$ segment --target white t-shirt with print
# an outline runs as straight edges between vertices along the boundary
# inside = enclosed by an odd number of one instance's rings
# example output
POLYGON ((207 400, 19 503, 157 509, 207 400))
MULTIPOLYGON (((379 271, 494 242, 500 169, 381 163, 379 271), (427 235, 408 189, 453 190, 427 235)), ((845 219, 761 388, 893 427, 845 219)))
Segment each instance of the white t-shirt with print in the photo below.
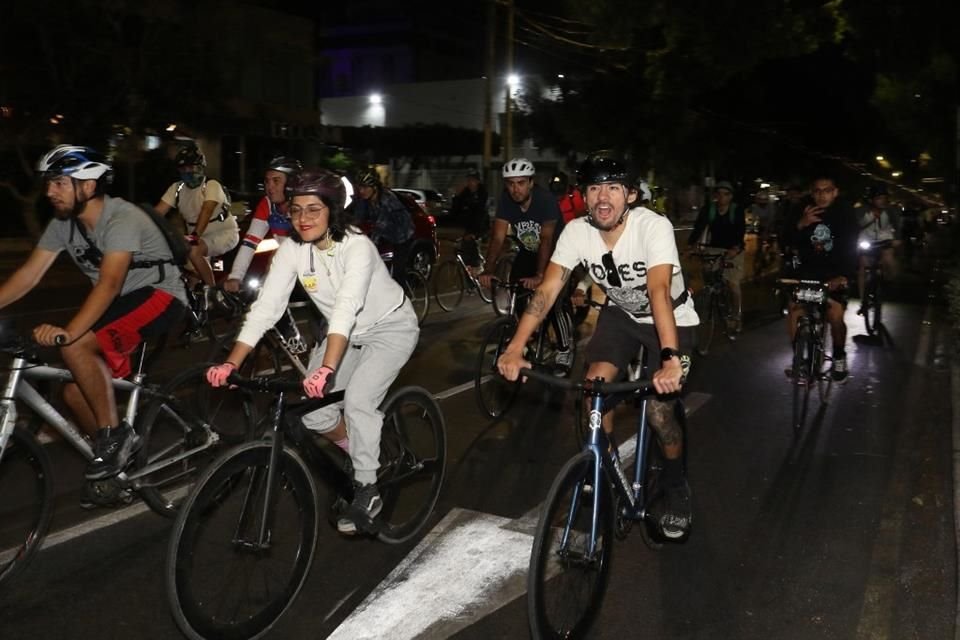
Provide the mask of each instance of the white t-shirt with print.
POLYGON ((221 184, 217 180, 207 179, 204 184, 195 188, 191 188, 184 184, 179 193, 179 204, 177 204, 177 190, 181 183, 176 181, 169 187, 162 197, 162 201, 172 208, 177 208, 185 221, 191 225, 195 225, 205 201, 213 201, 218 203, 211 214, 212 218, 219 215, 222 204, 229 201, 221 184))
MULTIPOLYGON (((603 288, 610 302, 625 310, 638 324, 653 324, 652 310, 647 292, 647 269, 664 264, 672 264, 671 299, 678 299, 685 291, 672 223, 665 217, 643 207, 635 207, 628 212, 624 221, 625 229, 611 252, 621 281, 619 288, 610 283, 602 261, 603 254, 610 253, 598 229, 590 225, 586 217, 574 219, 563 230, 551 259, 552 262, 571 270, 578 265, 583 266, 595 282, 603 288)), ((689 296, 686 301, 673 310, 677 326, 696 326, 700 321, 689 296)))

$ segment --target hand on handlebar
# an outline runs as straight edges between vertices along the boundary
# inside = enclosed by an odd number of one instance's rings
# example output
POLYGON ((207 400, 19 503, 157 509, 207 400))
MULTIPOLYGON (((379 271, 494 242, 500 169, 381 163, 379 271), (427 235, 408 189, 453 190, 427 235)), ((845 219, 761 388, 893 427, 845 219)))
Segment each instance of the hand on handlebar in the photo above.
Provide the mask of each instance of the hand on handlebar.
POLYGON ((236 370, 237 366, 230 362, 226 362, 208 368, 206 372, 206 381, 213 387, 219 387, 227 385, 227 380, 231 374, 236 370))
POLYGON ((229 278, 222 284, 222 288, 226 291, 232 293, 239 293, 242 283, 240 279, 233 278, 229 278))
POLYGON ((496 364, 498 370, 503 377, 510 381, 516 381, 520 375, 520 369, 525 368, 532 368, 531 364, 523 358, 522 353, 515 353, 508 350, 499 357, 496 364))
POLYGON ((323 398, 325 394, 331 390, 334 384, 335 370, 328 366, 321 366, 310 374, 303 382, 303 388, 307 396, 313 398, 323 398))
POLYGON ((585 291, 578 289, 576 289, 571 295, 570 299, 573 306, 576 307, 582 307, 588 304, 585 291))
POLYGON ((684 373, 681 361, 677 356, 662 363, 662 367, 653 374, 653 385, 659 394, 665 394, 674 393, 680 391, 682 386, 684 373))
POLYGON ((32 336, 34 341, 38 344, 45 347, 62 346, 66 345, 72 342, 70 334, 63 328, 49 324, 41 324, 33 329, 32 336))
POLYGON ((492 283, 494 276, 491 274, 483 274, 483 273, 478 276, 478 280, 481 286, 486 289, 491 289, 492 283))
POLYGON ((844 289, 848 287, 848 281, 846 277, 842 276, 837 276, 827 281, 827 288, 831 291, 836 291, 844 289))

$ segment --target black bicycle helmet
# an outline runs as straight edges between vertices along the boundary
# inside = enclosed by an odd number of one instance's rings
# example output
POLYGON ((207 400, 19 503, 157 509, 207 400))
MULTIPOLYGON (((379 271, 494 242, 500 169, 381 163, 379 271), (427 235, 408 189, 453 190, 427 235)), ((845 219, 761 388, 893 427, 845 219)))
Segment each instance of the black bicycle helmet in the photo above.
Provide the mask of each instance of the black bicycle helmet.
POLYGON ((381 184, 380 178, 378 172, 373 168, 366 168, 359 172, 355 181, 358 186, 362 186, 379 187, 381 184))
POLYGON ((587 158, 579 167, 577 171, 577 182, 583 189, 592 184, 609 183, 621 183, 629 188, 631 180, 625 165, 618 159, 604 156, 587 158))
POLYGON ((271 159, 268 163, 265 170, 271 170, 286 174, 288 177, 296 175, 303 171, 302 163, 299 160, 285 156, 278 156, 271 159))
POLYGON ((195 146, 185 146, 178 151, 175 157, 175 163, 177 167, 194 165, 202 167, 206 167, 206 160, 204 154, 195 146))
POLYGON ((867 191, 867 197, 871 200, 877 197, 889 195, 887 185, 882 183, 877 183, 870 186, 867 191))

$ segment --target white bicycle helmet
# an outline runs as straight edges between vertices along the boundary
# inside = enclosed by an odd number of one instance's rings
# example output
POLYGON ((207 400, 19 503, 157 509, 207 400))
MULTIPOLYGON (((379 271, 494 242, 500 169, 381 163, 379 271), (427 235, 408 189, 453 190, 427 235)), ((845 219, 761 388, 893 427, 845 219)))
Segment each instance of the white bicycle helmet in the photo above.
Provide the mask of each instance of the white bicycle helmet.
POLYGON ((99 180, 104 177, 108 183, 112 178, 113 170, 106 157, 89 147, 69 145, 64 144, 56 147, 43 156, 37 163, 37 171, 45 178, 64 176, 79 180, 99 180))
POLYGON ((502 170, 502 177, 505 178, 531 177, 535 175, 535 169, 532 162, 524 158, 514 158, 504 164, 502 170))

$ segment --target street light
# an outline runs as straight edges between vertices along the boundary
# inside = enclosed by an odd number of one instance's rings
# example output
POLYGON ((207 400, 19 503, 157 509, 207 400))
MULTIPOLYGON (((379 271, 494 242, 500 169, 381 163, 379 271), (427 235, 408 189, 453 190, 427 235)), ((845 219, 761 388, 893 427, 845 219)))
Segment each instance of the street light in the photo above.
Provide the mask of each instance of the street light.
POLYGON ((884 160, 885 159, 883 155, 877 155, 875 159, 876 159, 877 162, 883 162, 884 160))
POLYGON ((372 105, 382 105, 383 101, 382 95, 378 93, 374 93, 369 96, 369 103, 372 105))
POLYGON ((507 79, 508 86, 512 89, 516 89, 520 83, 520 79, 519 75, 515 74, 510 74, 507 79))

